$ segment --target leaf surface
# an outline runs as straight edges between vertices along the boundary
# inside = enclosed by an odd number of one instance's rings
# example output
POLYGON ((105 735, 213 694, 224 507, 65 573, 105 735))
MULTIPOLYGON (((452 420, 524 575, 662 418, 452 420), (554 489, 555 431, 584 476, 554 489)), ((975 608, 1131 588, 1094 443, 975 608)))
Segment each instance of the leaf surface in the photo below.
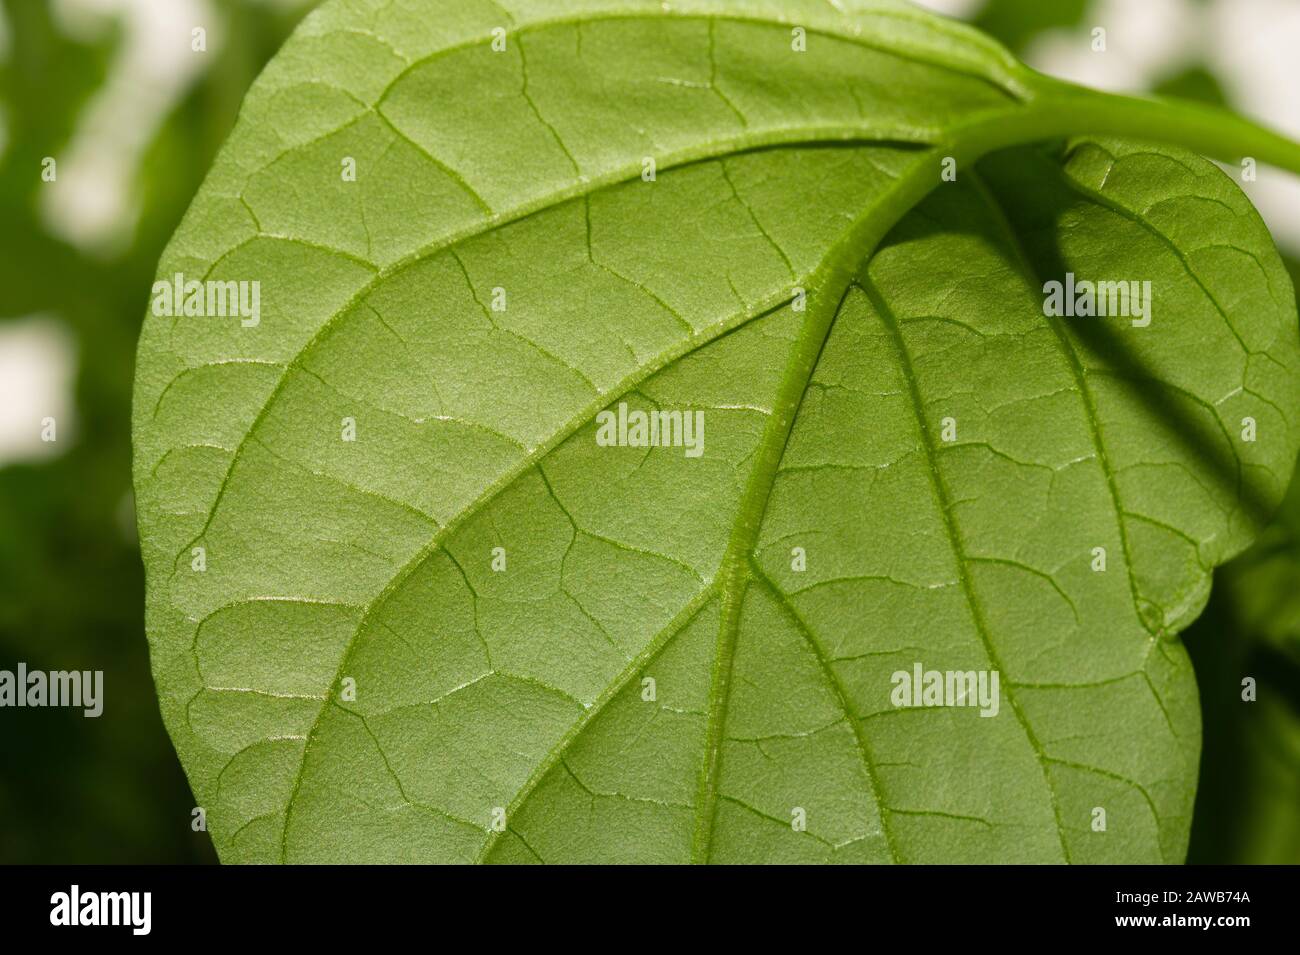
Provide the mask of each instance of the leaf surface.
POLYGON ((159 276, 261 282, 260 319, 149 315, 141 338, 135 409, 136 472, 153 664, 164 715, 224 861, 1178 861, 1186 847, 1200 738, 1194 679, 1176 634, 1204 605, 1211 568, 1248 544, 1261 507, 1280 498, 1299 445, 1296 317, 1290 282, 1254 209, 1216 167, 1184 151, 1101 139, 979 157, 1069 129, 1031 75, 981 35, 897 3, 336 2, 310 16, 250 92, 238 125, 160 264, 159 276), (1153 281, 1154 320, 1044 318, 1042 283, 1066 273, 1153 281), (617 409, 704 412, 704 452, 597 444, 597 414, 617 409), (998 670, 1000 710, 892 706, 893 673, 998 670), (957 182, 939 184, 946 156, 960 159, 957 182), (1257 420, 1258 441, 1239 440, 1244 416, 1257 420))

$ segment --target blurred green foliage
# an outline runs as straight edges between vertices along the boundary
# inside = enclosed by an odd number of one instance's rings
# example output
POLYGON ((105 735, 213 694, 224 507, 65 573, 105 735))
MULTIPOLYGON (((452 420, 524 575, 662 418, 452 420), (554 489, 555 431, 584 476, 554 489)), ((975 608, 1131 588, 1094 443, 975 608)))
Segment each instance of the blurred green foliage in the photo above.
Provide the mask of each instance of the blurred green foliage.
POLYGON ((1189 862, 1300 863, 1300 481, 1295 481, 1274 523, 1250 551, 1218 571, 1208 609, 1183 636, 1196 666, 1201 695, 1204 743, 1201 774, 1189 862), (1243 680, 1254 680, 1256 701, 1247 703, 1243 698, 1243 680))
POLYGON ((1081 23, 1089 6, 1088 0, 989 0, 973 15, 972 23, 1000 40, 1013 50, 1020 51, 1041 33, 1048 30, 1076 26, 1081 23))
MULTIPOLYGON (((0 862, 187 862, 215 860, 206 835, 190 830, 192 798, 160 721, 143 634, 143 583, 130 503, 130 398, 135 342, 159 255, 232 124, 245 90, 309 4, 286 9, 254 0, 212 0, 231 40, 209 54, 208 67, 169 116, 150 145, 141 170, 142 214, 131 245, 106 258, 85 254, 48 233, 38 211, 41 160, 65 150, 85 103, 104 83, 123 37, 113 30, 89 44, 64 36, 44 1, 0 0, 9 26, 9 56, 0 60, 0 98, 9 140, 0 160, 0 325, 33 314, 53 315, 70 325, 80 360, 76 387, 77 435, 64 455, 39 464, 0 466, 0 667, 105 670, 106 708, 101 719, 87 719, 72 709, 6 710, 0 728, 0 862)), ((1220 572, 1207 612, 1184 636, 1197 667, 1205 725, 1205 751, 1189 861, 1300 862, 1300 488, 1297 483, 1276 523, 1256 548, 1220 572), (1258 702, 1243 703, 1241 680, 1257 679, 1258 702)), ((1086 0, 990 0, 974 20, 1018 51, 1043 30, 1081 24, 1086 0)), ((1208 69, 1198 66, 1163 81, 1161 92, 1223 103, 1220 85, 1208 69)))

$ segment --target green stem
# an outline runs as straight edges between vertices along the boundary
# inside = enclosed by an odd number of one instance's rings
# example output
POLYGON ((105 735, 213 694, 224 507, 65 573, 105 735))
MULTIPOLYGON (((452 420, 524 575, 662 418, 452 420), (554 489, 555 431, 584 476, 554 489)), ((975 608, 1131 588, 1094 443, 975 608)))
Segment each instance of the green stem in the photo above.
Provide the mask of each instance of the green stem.
POLYGON ((1247 157, 1300 175, 1300 143, 1227 110, 1178 99, 1130 96, 1092 90, 1045 76, 1035 76, 1032 88, 1036 91, 1026 107, 1016 114, 1003 114, 968 125, 953 138, 962 152, 978 156, 1005 145, 1083 134, 1108 135, 1176 145, 1236 165, 1247 157))

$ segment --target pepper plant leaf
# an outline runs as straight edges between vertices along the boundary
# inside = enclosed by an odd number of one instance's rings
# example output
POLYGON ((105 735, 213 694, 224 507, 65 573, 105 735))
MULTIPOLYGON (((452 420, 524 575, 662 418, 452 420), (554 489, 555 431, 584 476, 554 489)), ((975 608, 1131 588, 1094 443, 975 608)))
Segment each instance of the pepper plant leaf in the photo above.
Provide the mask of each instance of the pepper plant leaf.
POLYGON ((1177 634, 1204 606, 1213 567, 1244 548, 1287 485, 1299 445, 1300 367, 1293 290, 1266 229, 1234 182, 1198 152, 1300 168, 1295 145, 1210 108, 1096 94, 1034 74, 980 33, 891 0, 332 0, 307 18, 250 91, 237 126, 164 255, 140 342, 135 401, 135 472, 154 673, 166 722, 223 861, 1178 862, 1185 853, 1200 744, 1195 679, 1177 634), (1115 283, 1105 318, 1080 305, 1087 281, 1115 283))

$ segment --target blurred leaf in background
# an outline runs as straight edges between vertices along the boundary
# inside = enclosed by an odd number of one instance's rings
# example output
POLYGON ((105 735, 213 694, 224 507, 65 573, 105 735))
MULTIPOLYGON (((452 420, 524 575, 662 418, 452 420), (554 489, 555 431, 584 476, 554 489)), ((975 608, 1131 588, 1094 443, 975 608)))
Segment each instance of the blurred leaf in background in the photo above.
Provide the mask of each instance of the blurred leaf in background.
POLYGON ((1208 609, 1184 637, 1196 665, 1201 692, 1204 734, 1201 778, 1189 860, 1195 862, 1297 863, 1300 859, 1300 482, 1294 482, 1276 520, 1251 550, 1218 571, 1208 609), (1246 680, 1253 681, 1254 702, 1246 699, 1246 680))
POLYGON ((968 5, 976 12, 969 20, 1014 50, 1023 52, 1030 42, 1047 30, 1079 26, 1089 6, 1088 0, 997 0, 990 0, 983 5, 973 4, 968 5))
POLYGON ((75 709, 6 709, 0 732, 0 862, 180 862, 213 860, 207 835, 191 831, 192 798, 160 719, 143 632, 143 583, 130 496, 130 403, 135 344, 158 258, 235 118, 245 90, 306 9, 303 3, 244 0, 4 0, 0 5, 0 432, 0 668, 104 670, 104 714, 91 720, 75 709), (57 404, 57 442, 39 443, 40 419, 57 404), (53 377, 70 394, 34 400, 53 377), (41 180, 45 156, 57 160, 55 183, 41 180), (205 50, 192 49, 195 27, 206 29, 205 50), (62 208, 50 201, 55 188, 71 191, 62 208), (168 76, 185 81, 179 88, 165 88, 168 76), (67 385, 54 372, 67 366, 67 385))

